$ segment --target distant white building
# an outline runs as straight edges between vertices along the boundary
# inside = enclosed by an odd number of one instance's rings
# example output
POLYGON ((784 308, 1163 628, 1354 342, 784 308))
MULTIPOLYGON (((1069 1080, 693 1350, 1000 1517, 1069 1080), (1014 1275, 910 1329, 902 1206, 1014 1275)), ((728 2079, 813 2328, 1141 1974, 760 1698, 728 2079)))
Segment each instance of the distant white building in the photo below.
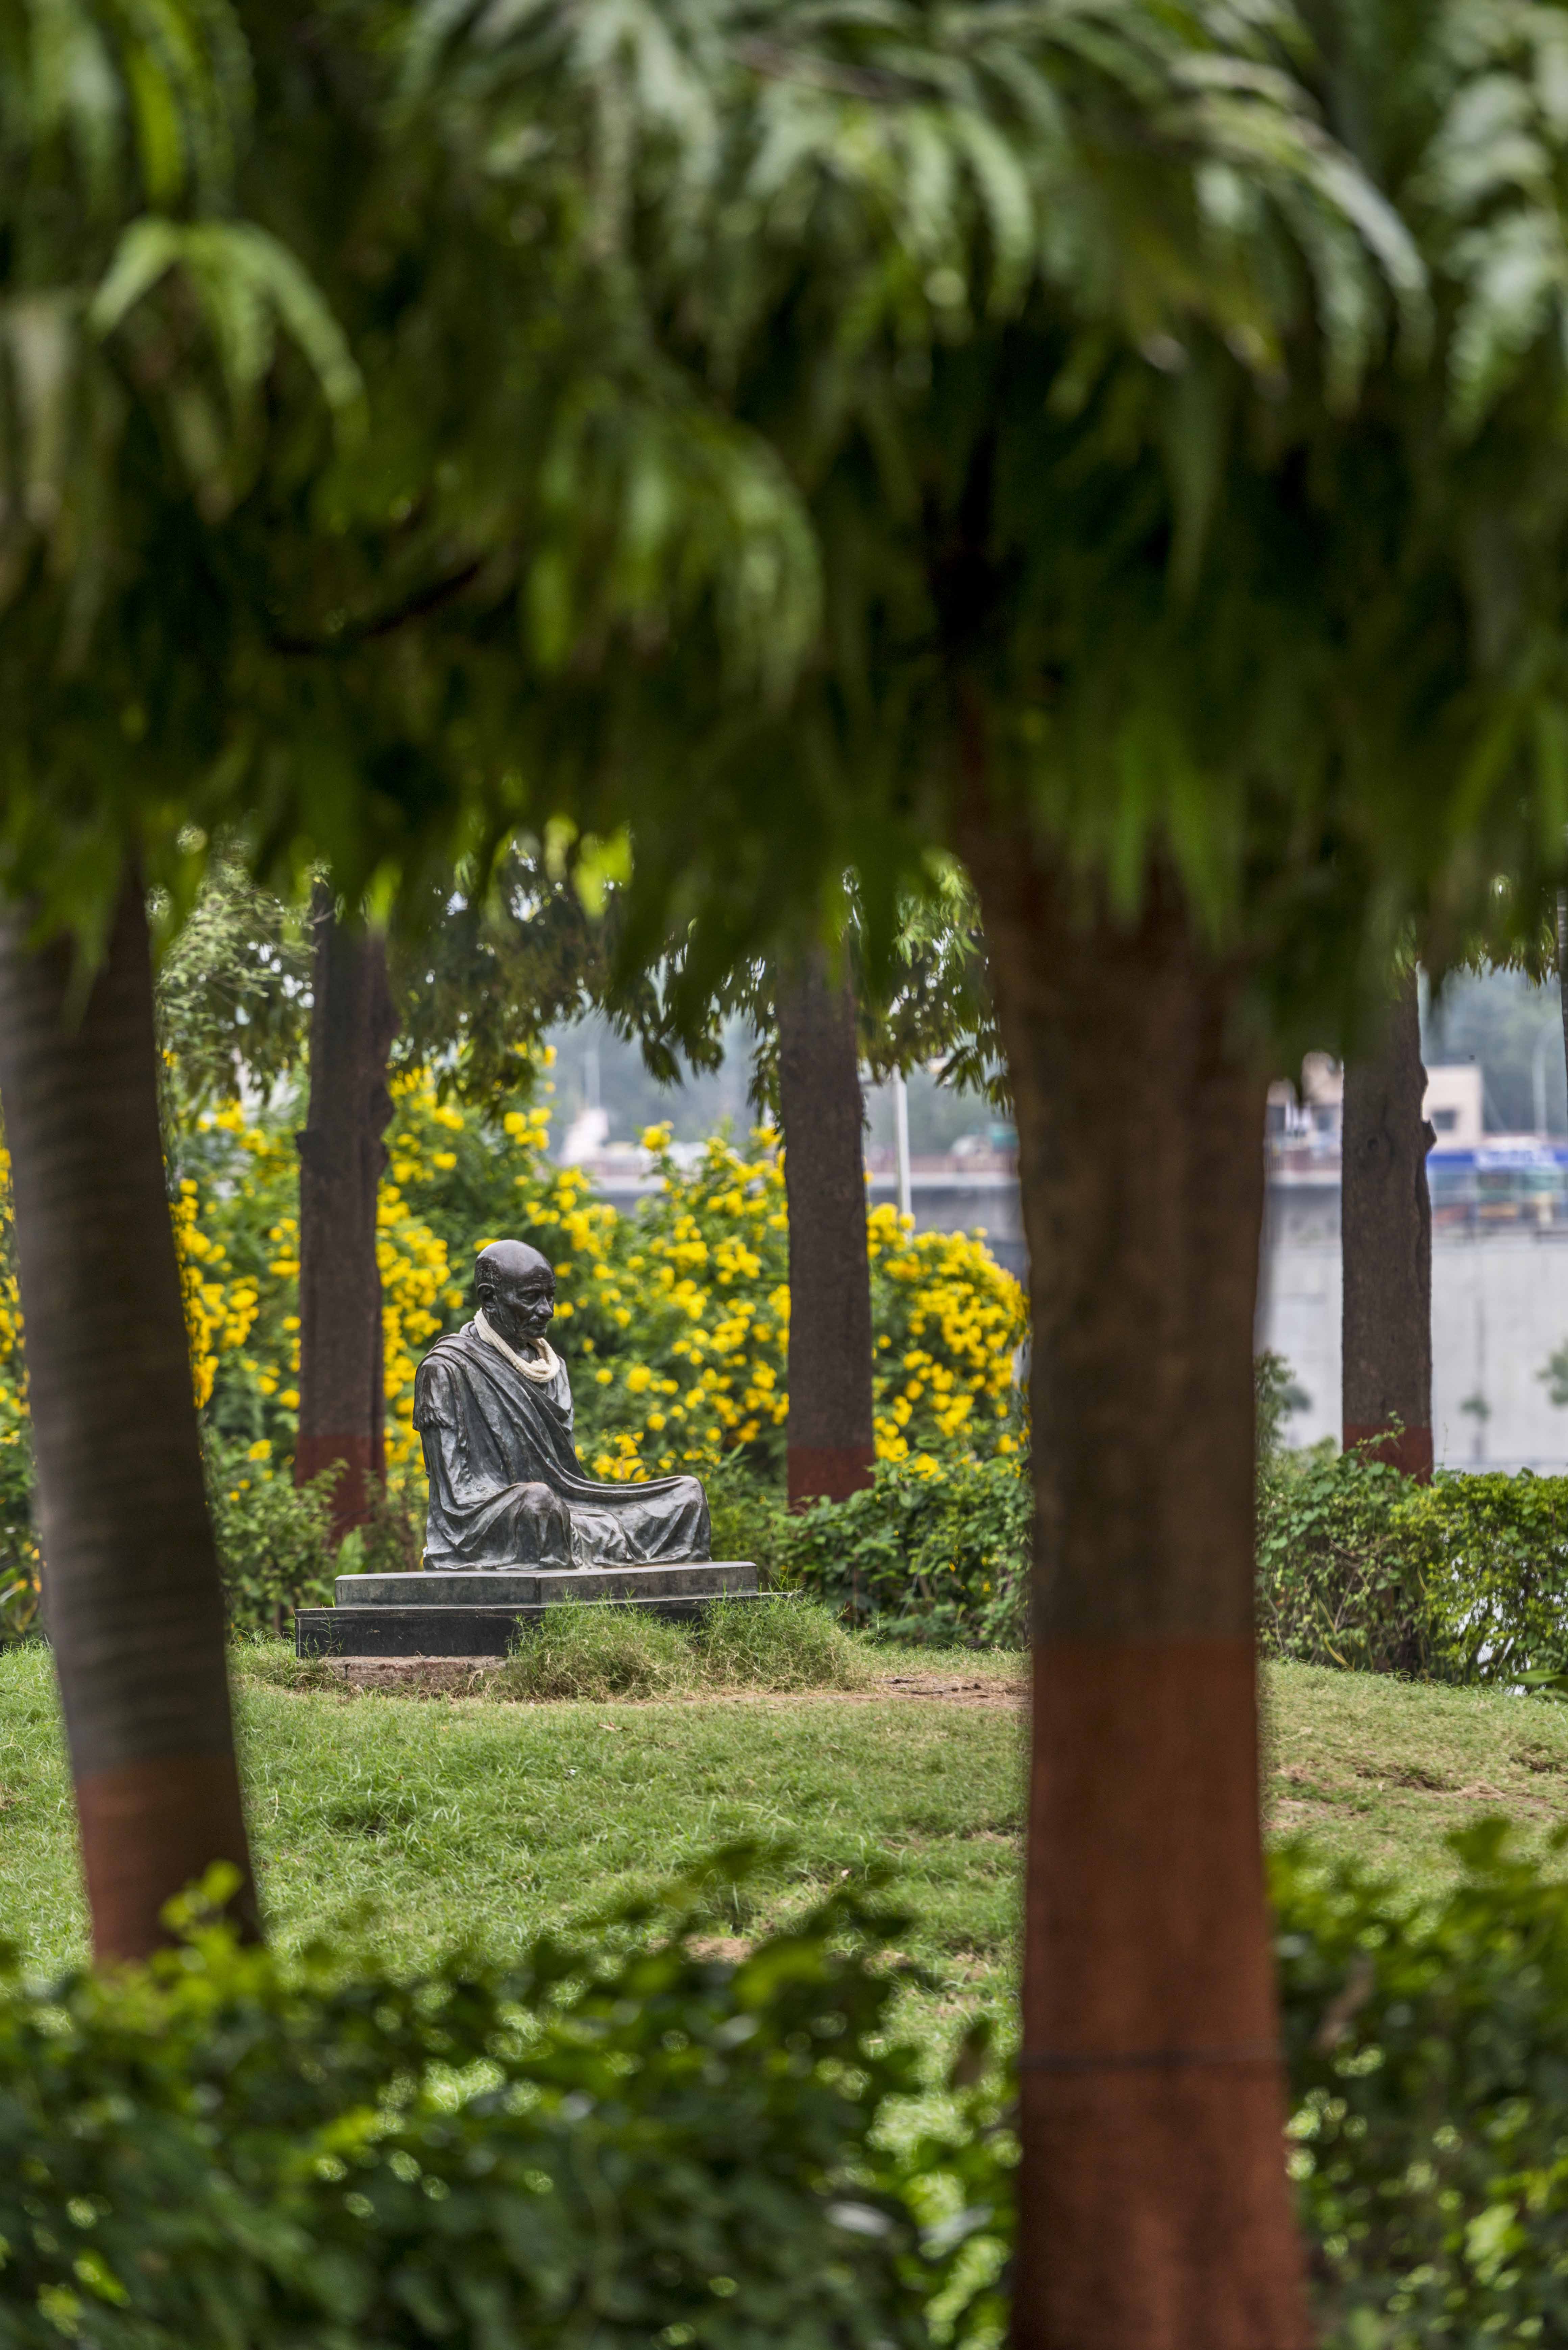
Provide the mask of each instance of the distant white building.
MULTIPOLYGON (((1274 1149, 1304 1147, 1309 1150, 1338 1152, 1343 1126, 1343 1069, 1325 1055, 1314 1053, 1305 1056, 1299 1087, 1282 1080, 1269 1087, 1266 1131, 1274 1149)), ((1439 1148, 1470 1149, 1485 1139, 1483 1072, 1475 1063, 1436 1064, 1428 1069, 1423 1113, 1433 1127, 1439 1148)))
POLYGON ((1483 1072, 1478 1064, 1437 1065, 1428 1070, 1424 1104, 1425 1116, 1434 1128, 1438 1149, 1473 1149, 1484 1142, 1483 1072))

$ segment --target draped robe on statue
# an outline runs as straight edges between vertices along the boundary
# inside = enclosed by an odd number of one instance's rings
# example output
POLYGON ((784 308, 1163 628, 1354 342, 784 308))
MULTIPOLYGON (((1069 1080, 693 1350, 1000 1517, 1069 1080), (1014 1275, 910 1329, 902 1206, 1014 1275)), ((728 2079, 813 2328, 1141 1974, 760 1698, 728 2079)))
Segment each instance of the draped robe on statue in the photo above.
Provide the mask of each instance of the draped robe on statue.
POLYGON ((711 1537, 707 1503, 698 1479, 684 1474, 635 1484, 598 1484, 583 1477, 575 1445, 572 1396, 565 1366, 557 1360, 547 1380, 524 1373, 513 1356, 471 1325, 437 1341, 416 1375, 414 1415, 431 1486, 423 1565, 429 1569, 596 1565, 708 1559, 711 1537))

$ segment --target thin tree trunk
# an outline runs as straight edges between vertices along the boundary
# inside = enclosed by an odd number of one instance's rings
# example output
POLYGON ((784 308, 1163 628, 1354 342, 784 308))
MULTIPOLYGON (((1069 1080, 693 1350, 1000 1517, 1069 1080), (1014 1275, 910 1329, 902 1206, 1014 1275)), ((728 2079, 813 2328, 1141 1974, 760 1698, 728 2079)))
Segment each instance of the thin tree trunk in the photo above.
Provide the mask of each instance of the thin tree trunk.
POLYGON ((159 1117, 151 959, 141 889, 129 880, 85 1011, 71 1005, 69 945, 31 948, 25 910, 0 912, 0 1094, 11 1160, 30 1408, 36 1463, 46 1616, 60 1688, 96 1953, 100 1961, 140 1959, 165 1939, 162 1905, 220 1860, 241 1872, 235 1915, 244 1930, 256 1930, 255 1898, 233 1740, 219 1573, 206 1503, 181 1282, 166 1193, 159 1117))
POLYGON ((817 1498, 841 1499, 870 1483, 874 1457, 871 1315, 863 1146, 863 1103, 858 1072, 856 1004, 849 981, 831 979, 825 952, 815 947, 781 976, 776 991, 780 1097, 788 1222, 791 1314, 788 1347, 787 1479, 792 1506, 817 1498))
POLYGON ((1556 902, 1557 965, 1560 988, 1560 1014, 1563 1035, 1565 1079, 1568 1079, 1568 891, 1559 891, 1556 902))
POLYGON ((1376 1055, 1347 1065, 1345 1075, 1342 1148, 1343 1440, 1345 1449, 1370 1441, 1376 1453, 1415 1478, 1430 1479, 1434 1459, 1431 1423, 1431 1217, 1426 1160, 1436 1135, 1422 1115, 1427 1076, 1421 1060, 1417 977, 1413 968, 1401 978, 1376 1055))
POLYGON ((1175 891, 1158 891, 1132 930, 1085 906, 1027 839, 980 821, 961 839, 981 898, 999 1017, 1014 1089, 1032 1287, 1035 1578, 1021 2103, 1023 2154, 1013 2342, 1025 2350, 1293 2350, 1307 2340, 1303 2277, 1285 2167, 1285 2094, 1260 1843, 1254 1644, 1252 1326, 1262 1207, 1263 1082, 1231 1057, 1232 983, 1199 949, 1175 891))
POLYGON ((377 1198, 387 1155, 382 1139, 393 1109, 387 1080, 388 1056, 397 1026, 388 981, 385 944, 380 935, 338 920, 329 890, 318 884, 313 911, 316 936, 307 1123, 296 1137, 300 1163, 300 1367, 296 1478, 301 1484, 340 1464, 332 1491, 334 1542, 369 1517, 368 1479, 385 1475, 382 1296, 377 1253, 377 1198))

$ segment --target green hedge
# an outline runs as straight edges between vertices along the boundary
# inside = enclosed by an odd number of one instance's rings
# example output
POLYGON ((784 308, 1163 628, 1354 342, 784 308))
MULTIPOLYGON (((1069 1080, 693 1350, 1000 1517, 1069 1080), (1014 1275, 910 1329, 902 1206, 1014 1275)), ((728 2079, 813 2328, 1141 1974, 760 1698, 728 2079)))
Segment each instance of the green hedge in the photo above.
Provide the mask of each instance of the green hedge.
POLYGON ((730 1890, 744 1856, 728 1854, 673 1911, 627 1911, 590 1947, 541 1940, 510 1969, 463 1957, 418 1978, 346 1970, 319 1950, 291 1965, 234 1942, 194 1905, 186 1945, 146 1971, 103 1979, 79 1973, 47 1993, 0 1984, 0 2342, 8 2350, 248 2350, 539 2349, 619 2344, 705 2350, 877 2350, 929 2344, 934 2309, 950 2340, 996 2335, 994 2226, 1005 2202, 1005 2149, 979 2129, 953 2146, 928 2138, 895 2158, 877 2133, 890 2105, 919 2085, 915 2052, 888 2042, 890 2004, 910 1970, 888 1948, 906 1923, 846 1887, 794 1929, 767 1936, 738 1965, 711 1952, 712 1893, 730 1890))
POLYGON ((1264 1650, 1287 1659, 1457 1682, 1539 1683, 1568 1669, 1568 1478, 1442 1473, 1424 1486, 1366 1457, 1318 1452, 1265 1458, 1259 1475, 1257 1615, 1264 1650))
POLYGON ((1019 1647, 1024 1644, 1033 1501, 1024 1458, 1013 1456, 954 1457, 920 1471, 907 1463, 877 1463, 872 1486, 844 1501, 791 1513, 778 1495, 723 1476, 713 1482, 714 1555, 756 1558, 781 1588, 801 1589, 832 1606, 849 1621, 909 1641, 1019 1647))
MULTIPOLYGON (((908 1923, 851 1887, 737 1961, 715 1950, 713 1894, 732 1901, 747 1856, 732 1852, 669 1907, 626 1910, 578 1948, 543 1939, 510 1968, 464 1957, 411 1978, 311 1950, 292 1963, 234 1945, 193 1902, 184 1946, 143 1972, 74 1976, 47 1991, 0 1980, 0 2344, 12 2350, 566 2350, 566 2345, 799 2350, 989 2350, 1002 2332, 1013 2151, 996 2085, 960 2092, 952 2133, 909 2136, 908 2098, 924 2087, 916 2052, 889 2039, 892 2002, 915 1972, 889 1949, 908 1923)), ((1568 2340, 1568 1884, 1518 1855, 1497 1822, 1455 1836, 1462 1878, 1437 1901, 1415 1902, 1355 1867, 1324 1868, 1298 1848, 1273 1862, 1283 2030, 1293 2096, 1289 2141, 1324 2350, 1568 2340)), ((968 2077, 984 2046, 975 2032, 953 2070, 968 2077)))
MULTIPOLYGON (((1294 2101, 1292 2167, 1297 2178, 1326 2342, 1343 2350, 1416 2350, 1416 2345, 1568 2341, 1568 1885, 1511 1852, 1504 1824, 1490 1821, 1451 1839, 1465 1866, 1462 1880, 1437 1902, 1417 1903, 1358 1869, 1321 1870, 1301 1848, 1274 1862, 1285 2040, 1294 2101)), ((1560 1834, 1550 1864, 1562 1867, 1560 1834)))

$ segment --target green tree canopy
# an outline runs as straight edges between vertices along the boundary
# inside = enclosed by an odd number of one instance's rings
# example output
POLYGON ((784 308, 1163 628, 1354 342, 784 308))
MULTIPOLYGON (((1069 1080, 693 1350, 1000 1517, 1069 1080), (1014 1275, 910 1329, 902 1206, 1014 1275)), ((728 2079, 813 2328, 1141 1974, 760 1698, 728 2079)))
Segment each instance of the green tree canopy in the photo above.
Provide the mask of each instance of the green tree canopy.
MULTIPOLYGON (((952 827, 983 738, 987 792, 1014 803, 1129 910, 1156 864, 1174 867, 1209 935, 1246 954, 1269 1024, 1343 1023, 1410 913, 1440 960, 1480 920, 1532 921, 1563 847, 1555 655, 1563 484, 1550 421, 1560 400, 1555 9, 1336 7, 1158 11, 1099 5, 813 10, 671 0, 600 17, 541 7, 508 35, 477 13, 423 12, 419 87, 456 146, 527 159, 592 41, 603 95, 583 150, 606 192, 601 231, 651 342, 717 417, 777 449, 808 518, 826 600, 784 725, 764 703, 670 759, 650 732, 633 768, 554 767, 549 783, 602 830, 635 800, 640 844, 628 954, 679 910, 702 912, 692 987, 767 929, 784 894, 808 897, 854 864, 878 940, 922 840, 952 827)), ((601 629, 592 607, 567 601, 533 651, 569 668, 601 629)), ((677 641, 657 691, 667 707, 691 645, 677 641)))

